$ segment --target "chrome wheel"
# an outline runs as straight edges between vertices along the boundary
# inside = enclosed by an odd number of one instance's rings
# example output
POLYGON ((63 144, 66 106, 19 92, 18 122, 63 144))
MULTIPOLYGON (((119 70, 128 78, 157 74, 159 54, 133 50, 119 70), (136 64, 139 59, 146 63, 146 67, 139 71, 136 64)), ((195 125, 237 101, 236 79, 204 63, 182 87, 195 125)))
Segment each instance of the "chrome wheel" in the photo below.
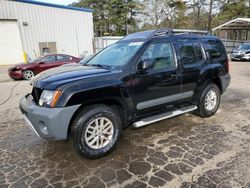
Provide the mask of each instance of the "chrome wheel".
POLYGON ((112 139, 114 132, 114 126, 113 124, 108 118, 104 117, 99 117, 92 121, 87 125, 85 133, 82 136, 82 144, 85 139, 86 144, 91 148, 94 149, 99 149, 103 148, 109 144, 112 139))
POLYGON ((217 103, 217 95, 215 91, 214 90, 210 90, 206 95, 205 100, 205 106, 206 110, 211 111, 216 107, 217 103))
POLYGON ((23 75, 24 79, 29 80, 34 77, 34 72, 30 70, 25 70, 23 73, 23 75))

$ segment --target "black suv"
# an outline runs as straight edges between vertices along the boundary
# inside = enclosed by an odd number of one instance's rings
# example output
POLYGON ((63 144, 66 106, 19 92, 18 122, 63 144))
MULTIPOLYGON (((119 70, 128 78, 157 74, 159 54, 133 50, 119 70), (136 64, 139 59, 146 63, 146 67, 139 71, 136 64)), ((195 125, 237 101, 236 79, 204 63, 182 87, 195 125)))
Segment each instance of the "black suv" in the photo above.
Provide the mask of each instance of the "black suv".
POLYGON ((127 36, 118 42, 109 46, 87 60, 82 64, 74 66, 64 66, 46 71, 36 76, 32 81, 33 91, 20 100, 20 108, 26 121, 38 136, 47 139, 62 140, 71 136, 76 150, 79 154, 89 158, 98 158, 110 152, 117 143, 124 127, 131 125, 136 128, 181 114, 193 111, 202 117, 208 117, 215 114, 220 105, 221 95, 229 85, 230 79, 227 54, 221 41, 214 36, 202 35, 197 35, 190 31, 162 30, 153 30, 131 34, 127 36))

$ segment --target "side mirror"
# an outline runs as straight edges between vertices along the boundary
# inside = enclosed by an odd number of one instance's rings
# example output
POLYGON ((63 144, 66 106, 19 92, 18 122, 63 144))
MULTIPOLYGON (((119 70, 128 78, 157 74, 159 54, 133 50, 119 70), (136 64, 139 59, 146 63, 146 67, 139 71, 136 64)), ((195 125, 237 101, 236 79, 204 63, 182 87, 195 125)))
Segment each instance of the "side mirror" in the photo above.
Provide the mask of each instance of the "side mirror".
POLYGON ((154 61, 151 59, 146 59, 144 60, 139 63, 138 70, 141 72, 146 72, 154 67, 154 61))

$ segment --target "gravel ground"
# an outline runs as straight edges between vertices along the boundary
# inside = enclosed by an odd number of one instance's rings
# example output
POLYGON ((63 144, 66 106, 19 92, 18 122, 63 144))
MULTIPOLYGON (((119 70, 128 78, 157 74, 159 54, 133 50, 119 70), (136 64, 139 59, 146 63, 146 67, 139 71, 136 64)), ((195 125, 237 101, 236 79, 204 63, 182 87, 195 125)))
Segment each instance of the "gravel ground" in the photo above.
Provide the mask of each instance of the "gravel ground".
POLYGON ((222 98, 222 104, 216 115, 210 118, 203 119, 191 114, 187 114, 157 123, 149 126, 134 130, 128 128, 124 130, 123 135, 116 150, 106 157, 95 160, 88 160, 77 155, 70 144, 66 141, 50 142, 40 139, 25 125, 18 107, 20 97, 31 91, 31 87, 27 81, 14 81, 8 78, 5 67, 0 67, 0 104, 8 98, 11 88, 15 86, 10 100, 0 106, 0 188, 7 187, 86 187, 94 188, 105 187, 183 187, 216 187, 235 188, 239 187, 250 188, 250 76, 250 63, 244 62, 233 62, 231 66, 232 83, 222 98))

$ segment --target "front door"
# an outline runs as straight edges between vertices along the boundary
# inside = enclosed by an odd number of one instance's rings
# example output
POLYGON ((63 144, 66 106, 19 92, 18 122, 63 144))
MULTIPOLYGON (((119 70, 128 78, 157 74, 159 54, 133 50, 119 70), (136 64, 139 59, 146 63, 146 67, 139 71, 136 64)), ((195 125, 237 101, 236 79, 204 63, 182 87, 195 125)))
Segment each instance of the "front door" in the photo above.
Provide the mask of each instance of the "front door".
POLYGON ((48 69, 59 66, 57 64, 56 56, 54 55, 48 55, 46 56, 40 60, 39 65, 39 72, 41 72, 48 69))
POLYGON ((146 49, 142 55, 139 60, 138 65, 145 60, 150 60, 154 62, 152 68, 146 72, 141 73, 137 71, 133 78, 133 85, 134 97, 133 97, 136 110, 140 112, 150 111, 152 108, 173 107, 176 102, 182 99, 181 84, 181 76, 179 68, 174 54, 174 50, 171 42, 167 41, 163 41, 150 44, 146 49))

